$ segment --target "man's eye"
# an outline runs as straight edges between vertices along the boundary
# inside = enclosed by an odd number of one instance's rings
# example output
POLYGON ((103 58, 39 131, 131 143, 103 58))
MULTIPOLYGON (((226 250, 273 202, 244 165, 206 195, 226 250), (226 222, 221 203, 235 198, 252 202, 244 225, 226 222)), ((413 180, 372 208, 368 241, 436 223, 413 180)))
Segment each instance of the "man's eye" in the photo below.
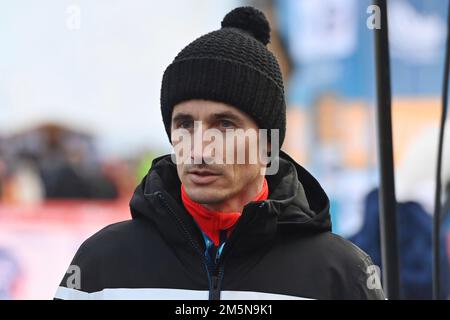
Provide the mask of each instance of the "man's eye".
POLYGON ((228 120, 221 120, 220 122, 220 126, 224 128, 232 128, 234 127, 234 123, 228 120))
POLYGON ((188 129, 193 127, 193 122, 188 120, 184 121, 183 121, 179 123, 179 127, 181 128, 188 129))

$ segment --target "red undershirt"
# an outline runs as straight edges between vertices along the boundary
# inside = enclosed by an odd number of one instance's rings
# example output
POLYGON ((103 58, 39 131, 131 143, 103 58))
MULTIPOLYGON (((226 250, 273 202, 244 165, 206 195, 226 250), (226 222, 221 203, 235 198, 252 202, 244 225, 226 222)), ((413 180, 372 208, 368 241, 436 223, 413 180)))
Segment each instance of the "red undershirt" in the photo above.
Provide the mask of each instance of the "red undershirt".
MULTIPOLYGON (((219 236, 221 230, 227 230, 227 237, 230 234, 234 226, 241 215, 241 212, 221 212, 210 210, 189 198, 182 184, 181 189, 181 197, 185 208, 192 216, 201 229, 217 247, 219 244, 219 236)), ((264 179, 262 190, 260 192, 252 201, 262 201, 267 199, 269 191, 267 181, 268 180, 264 179)))

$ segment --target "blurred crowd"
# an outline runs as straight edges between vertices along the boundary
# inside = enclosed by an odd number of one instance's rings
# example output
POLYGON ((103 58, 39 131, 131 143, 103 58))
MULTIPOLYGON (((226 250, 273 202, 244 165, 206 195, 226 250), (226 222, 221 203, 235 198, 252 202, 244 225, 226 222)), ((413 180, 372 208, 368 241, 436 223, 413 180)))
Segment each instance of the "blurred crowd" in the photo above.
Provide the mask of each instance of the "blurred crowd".
POLYGON ((35 203, 53 199, 93 199, 116 200, 122 197, 128 197, 137 180, 146 172, 141 169, 139 162, 140 157, 145 159, 148 166, 148 155, 144 154, 132 159, 103 159, 98 153, 94 137, 88 134, 71 129, 55 123, 47 123, 9 136, 0 138, 0 200, 4 203, 35 203))

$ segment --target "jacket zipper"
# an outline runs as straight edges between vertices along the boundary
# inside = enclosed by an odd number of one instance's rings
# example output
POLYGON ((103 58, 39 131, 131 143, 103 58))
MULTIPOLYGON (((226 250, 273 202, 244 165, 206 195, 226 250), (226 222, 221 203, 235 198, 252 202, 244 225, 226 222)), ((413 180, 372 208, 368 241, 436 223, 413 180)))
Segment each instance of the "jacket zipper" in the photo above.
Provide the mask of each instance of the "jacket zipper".
POLYGON ((211 282, 211 287, 209 299, 212 300, 220 300, 220 286, 222 279, 224 271, 223 265, 220 262, 221 253, 223 249, 224 243, 219 243, 219 245, 216 250, 215 255, 213 262, 212 271, 208 274, 210 274, 211 282))
MULTIPOLYGON (((220 245, 217 250, 214 263, 215 267, 215 270, 212 275, 211 280, 212 283, 210 291, 210 300, 220 300, 221 283, 223 278, 224 270, 223 263, 224 257, 223 251, 225 251, 225 248, 220 249, 220 245)), ((233 242, 237 238, 230 237, 227 242, 228 245, 226 249, 228 254, 230 250, 233 242)), ((267 204, 263 201, 262 203, 258 205, 258 208, 263 208, 267 204)))
POLYGON ((212 265, 204 255, 192 237, 183 223, 172 209, 160 191, 157 194, 163 205, 174 217, 180 226, 183 232, 188 239, 190 243, 197 253, 201 256, 202 260, 207 272, 209 283, 209 300, 220 300, 220 292, 221 282, 223 278, 224 269, 222 264, 220 262, 220 249, 217 250, 213 265, 212 265))

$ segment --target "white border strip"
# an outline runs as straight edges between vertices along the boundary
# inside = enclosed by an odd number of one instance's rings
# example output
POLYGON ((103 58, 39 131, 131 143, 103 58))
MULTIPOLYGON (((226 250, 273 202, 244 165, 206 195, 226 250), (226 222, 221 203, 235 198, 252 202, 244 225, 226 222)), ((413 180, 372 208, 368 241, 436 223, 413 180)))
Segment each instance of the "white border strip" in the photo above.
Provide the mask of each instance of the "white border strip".
MULTIPOLYGON (((205 290, 169 289, 157 288, 108 288, 97 292, 89 293, 70 288, 63 287, 59 287, 55 295, 55 299, 72 300, 208 300, 209 296, 209 292, 205 290)), ((248 291, 221 291, 221 300, 310 300, 312 299, 287 295, 248 291)))
POLYGON ((54 298, 66 300, 207 300, 210 292, 197 290, 175 289, 147 288, 108 288, 97 292, 89 293, 74 289, 63 287, 59 287, 54 298))
POLYGON ((221 291, 221 299, 224 300, 313 300, 309 298, 307 298, 280 294, 276 294, 260 292, 246 291, 221 291))

